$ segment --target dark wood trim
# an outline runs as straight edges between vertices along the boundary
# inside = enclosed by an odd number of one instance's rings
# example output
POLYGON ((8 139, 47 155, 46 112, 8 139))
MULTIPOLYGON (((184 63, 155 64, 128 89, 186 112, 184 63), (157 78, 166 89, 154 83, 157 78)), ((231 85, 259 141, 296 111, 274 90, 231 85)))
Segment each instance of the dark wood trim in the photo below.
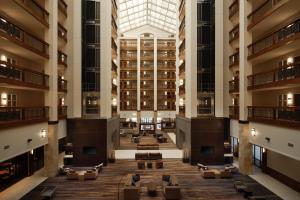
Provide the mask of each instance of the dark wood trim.
MULTIPOLYGON (((267 47, 263 49, 256 53, 254 53, 250 55, 248 55, 247 60, 251 60, 260 56, 271 51, 280 47, 284 45, 288 44, 297 40, 300 39, 300 32, 298 32, 291 36, 282 40, 281 40, 269 47, 267 47)), ((248 46, 248 52, 250 47, 255 45, 257 43, 269 37, 277 32, 281 30, 281 29, 278 30, 256 41, 249 45, 248 46)))
POLYGON ((293 84, 299 84, 300 82, 300 77, 296 77, 298 78, 284 80, 280 81, 272 82, 273 83, 260 84, 262 85, 249 86, 248 85, 247 90, 255 90, 268 88, 272 88, 286 86, 293 84))
MULTIPOLYGON (((49 22, 46 20, 41 19, 40 17, 36 15, 36 14, 30 7, 25 4, 27 3, 24 3, 24 0, 19 1, 17 0, 12 0, 26 11, 38 21, 43 25, 48 28, 49 28, 49 22)), ((49 13, 38 1, 34 0, 29 0, 31 1, 38 7, 42 10, 44 14, 48 19, 49 21, 49 13)))
MULTIPOLYGON (((261 22, 263 21, 270 16, 280 8, 287 3, 289 2, 286 2, 280 5, 279 4, 274 6, 272 6, 272 8, 265 13, 256 20, 254 21, 250 21, 252 22, 248 24, 247 29, 249 31, 255 26, 261 22)), ((268 0, 261 5, 255 10, 250 13, 247 17, 248 19, 256 12, 260 9, 266 4, 267 4, 269 0, 268 0)))
POLYGON ((239 124, 249 124, 249 121, 241 120, 239 120, 239 124))
POLYGON ((54 125, 59 123, 59 121, 48 121, 49 126, 50 125, 54 125))
POLYGON ((266 168, 266 173, 272 177, 278 180, 286 185, 299 192, 300 192, 300 182, 297 181, 277 171, 269 167, 266 168))
POLYGON ((0 77, 0 82, 2 83, 4 83, 8 84, 22 87, 33 88, 43 90, 49 90, 49 86, 44 86, 31 83, 28 83, 16 80, 13 79, 0 77))
POLYGON ((19 121, 10 121, 1 123, 0 121, 0 130, 14 128, 24 126, 26 126, 39 123, 48 122, 49 118, 42 118, 38 119, 25 120, 19 121))
POLYGON ((251 122, 261 123, 263 124, 272 125, 276 126, 283 127, 291 129, 295 129, 300 130, 300 122, 292 121, 276 120, 260 118, 254 118, 248 117, 248 120, 251 122))

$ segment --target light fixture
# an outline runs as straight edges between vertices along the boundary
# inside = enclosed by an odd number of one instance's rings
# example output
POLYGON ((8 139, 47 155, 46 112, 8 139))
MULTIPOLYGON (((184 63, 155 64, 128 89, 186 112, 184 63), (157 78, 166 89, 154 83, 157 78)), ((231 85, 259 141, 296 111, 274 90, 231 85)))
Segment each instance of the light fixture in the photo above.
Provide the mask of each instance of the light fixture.
POLYGON ((287 60, 287 65, 290 65, 294 63, 294 58, 292 57, 288 57, 287 60))
POLYGON ((118 99, 114 98, 112 100, 112 105, 115 106, 117 105, 117 100, 118 99))
POLYGON ((180 98, 179 101, 179 105, 182 106, 184 105, 184 101, 183 98, 180 98))
POLYGON ((1 55, 0 60, 6 62, 7 62, 7 57, 5 55, 1 55))
POLYGON ((251 131, 252 136, 256 136, 256 129, 254 128, 252 128, 251 131))
POLYGON ((42 138, 46 138, 47 134, 46 129, 42 129, 40 133, 40 137, 42 138))
POLYGON ((7 101, 8 96, 7 98, 7 93, 2 93, 1 96, 1 106, 7 106, 8 100, 7 101))
POLYGON ((264 154, 266 151, 266 149, 264 148, 262 150, 264 154))
POLYGON ((117 85, 117 79, 115 77, 112 82, 113 82, 114 85, 117 85))
POLYGON ((180 86, 184 84, 184 80, 182 78, 181 80, 180 78, 179 83, 180 86))
POLYGON ((31 156, 32 155, 34 154, 34 150, 32 149, 30 152, 31 156))
POLYGON ((287 104, 288 106, 292 106, 293 104, 293 94, 292 93, 288 93, 287 96, 287 104))
POLYGON ((64 106, 65 102, 64 96, 62 99, 61 97, 61 105, 64 106))

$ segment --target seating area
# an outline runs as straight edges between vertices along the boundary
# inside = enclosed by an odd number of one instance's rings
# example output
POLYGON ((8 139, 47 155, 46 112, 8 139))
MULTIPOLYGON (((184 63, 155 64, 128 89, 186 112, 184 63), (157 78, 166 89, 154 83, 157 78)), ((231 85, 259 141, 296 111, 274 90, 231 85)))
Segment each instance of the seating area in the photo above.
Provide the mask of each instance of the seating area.
POLYGON ((164 175, 162 176, 163 182, 163 193, 166 200, 174 200, 181 199, 181 192, 179 184, 177 179, 175 175, 164 175))
POLYGON ((223 179, 226 178, 231 178, 231 169, 233 169, 233 167, 227 167, 220 169, 209 168, 209 167, 199 163, 197 163, 198 169, 200 170, 201 174, 202 177, 206 179, 210 179, 219 178, 223 179))
POLYGON ((163 160, 154 160, 156 161, 150 160, 147 161, 143 160, 139 160, 138 159, 137 164, 138 169, 142 169, 141 170, 148 168, 146 169, 154 169, 154 167, 157 169, 162 169, 164 165, 163 164, 163 160))
POLYGON ((136 153, 135 156, 135 160, 161 160, 162 158, 162 153, 136 153))
POLYGON ((93 167, 84 169, 80 168, 81 169, 75 168, 60 168, 60 174, 62 175, 66 175, 66 179, 69 180, 82 180, 80 181, 89 180, 96 180, 98 176, 99 173, 101 173, 103 167, 103 163, 102 163, 98 165, 93 167))

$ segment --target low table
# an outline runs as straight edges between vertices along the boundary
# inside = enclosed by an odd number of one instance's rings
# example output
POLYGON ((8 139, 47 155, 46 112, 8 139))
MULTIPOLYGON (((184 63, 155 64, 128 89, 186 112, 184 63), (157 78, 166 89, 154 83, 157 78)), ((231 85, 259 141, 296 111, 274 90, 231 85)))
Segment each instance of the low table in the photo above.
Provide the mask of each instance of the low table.
POLYGON ((49 199, 53 198, 56 191, 56 187, 54 186, 47 186, 49 187, 45 187, 42 191, 40 195, 41 197, 45 198, 49 198, 49 199))
POLYGON ((147 187, 148 195, 151 197, 153 197, 157 195, 157 185, 153 182, 149 182, 151 183, 148 183, 147 187))
POLYGON ((78 174, 78 178, 80 181, 84 181, 84 177, 85 171, 79 171, 78 174))

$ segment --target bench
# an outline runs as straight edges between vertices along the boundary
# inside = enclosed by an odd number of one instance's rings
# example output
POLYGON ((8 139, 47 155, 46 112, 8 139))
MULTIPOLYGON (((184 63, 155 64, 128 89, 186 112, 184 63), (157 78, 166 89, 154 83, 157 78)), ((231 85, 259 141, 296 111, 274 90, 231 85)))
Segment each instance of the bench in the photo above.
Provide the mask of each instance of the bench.
POLYGON ((55 193, 57 188, 54 186, 48 186, 46 187, 42 190, 40 195, 41 197, 50 199, 54 197, 55 193))

